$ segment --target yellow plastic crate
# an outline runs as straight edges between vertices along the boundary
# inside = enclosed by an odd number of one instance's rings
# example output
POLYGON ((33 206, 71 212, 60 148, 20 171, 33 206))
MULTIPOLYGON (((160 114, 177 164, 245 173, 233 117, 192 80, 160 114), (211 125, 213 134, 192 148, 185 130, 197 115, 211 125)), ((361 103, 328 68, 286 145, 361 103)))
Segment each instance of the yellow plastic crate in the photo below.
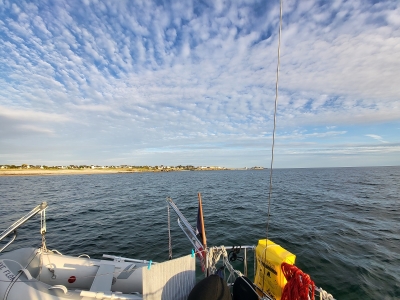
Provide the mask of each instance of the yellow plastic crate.
POLYGON ((296 256, 277 244, 276 244, 270 240, 262 239, 264 240, 259 240, 256 249, 256 256, 257 266, 256 270, 255 283, 257 287, 274 299, 279 300, 281 299, 283 289, 287 282, 281 270, 281 264, 285 262, 292 265, 295 263, 296 256))

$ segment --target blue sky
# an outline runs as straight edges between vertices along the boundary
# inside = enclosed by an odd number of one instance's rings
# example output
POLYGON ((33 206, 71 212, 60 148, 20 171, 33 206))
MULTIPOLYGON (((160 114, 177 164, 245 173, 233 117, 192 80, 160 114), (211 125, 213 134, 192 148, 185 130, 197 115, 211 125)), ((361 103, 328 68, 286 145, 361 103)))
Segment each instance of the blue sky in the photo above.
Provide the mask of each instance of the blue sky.
MULTIPOLYGON (((0 1, 0 164, 35 164, 58 165, 81 164, 182 165, 240 167, 269 166, 270 160, 276 73, 279 1, 97 1, 0 1)), ((347 1, 284 1, 284 5, 275 160, 275 167, 316 167, 400 165, 400 1, 347 1)))

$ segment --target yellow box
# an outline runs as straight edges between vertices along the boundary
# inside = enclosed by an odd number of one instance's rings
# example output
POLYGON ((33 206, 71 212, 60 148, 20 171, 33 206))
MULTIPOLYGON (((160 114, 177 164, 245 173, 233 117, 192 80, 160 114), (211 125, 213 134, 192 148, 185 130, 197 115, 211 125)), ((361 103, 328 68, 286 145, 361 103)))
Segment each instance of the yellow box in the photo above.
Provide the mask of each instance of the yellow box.
POLYGON ((281 264, 285 262, 292 265, 295 263, 296 256, 270 240, 262 239, 264 240, 259 240, 256 249, 256 259, 257 263, 255 281, 256 286, 272 298, 277 300, 281 299, 283 289, 287 282, 281 270, 281 264))

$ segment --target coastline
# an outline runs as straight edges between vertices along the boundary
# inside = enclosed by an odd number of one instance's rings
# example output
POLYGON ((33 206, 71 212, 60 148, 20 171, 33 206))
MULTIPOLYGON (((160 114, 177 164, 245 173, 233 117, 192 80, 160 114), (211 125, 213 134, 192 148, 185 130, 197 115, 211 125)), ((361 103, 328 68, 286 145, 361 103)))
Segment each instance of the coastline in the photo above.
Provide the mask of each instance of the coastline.
POLYGON ((37 168, 33 169, 25 168, 4 169, 0 169, 0 177, 9 176, 47 176, 70 175, 84 175, 117 174, 125 173, 126 174, 133 173, 154 172, 152 173, 165 172, 175 172, 198 171, 212 171, 235 170, 264 170, 264 168, 255 168, 250 169, 246 168, 212 168, 214 167, 203 169, 193 169, 189 170, 185 169, 170 168, 166 169, 142 168, 133 168, 98 168, 90 169, 92 168, 76 169, 60 169, 56 168, 40 169, 37 168))
POLYGON ((13 169, 11 170, 0 170, 0 177, 5 176, 45 176, 68 175, 84 175, 107 174, 130 173, 151 172, 155 172, 150 170, 142 171, 144 170, 128 169, 52 169, 48 170, 38 169, 13 169))

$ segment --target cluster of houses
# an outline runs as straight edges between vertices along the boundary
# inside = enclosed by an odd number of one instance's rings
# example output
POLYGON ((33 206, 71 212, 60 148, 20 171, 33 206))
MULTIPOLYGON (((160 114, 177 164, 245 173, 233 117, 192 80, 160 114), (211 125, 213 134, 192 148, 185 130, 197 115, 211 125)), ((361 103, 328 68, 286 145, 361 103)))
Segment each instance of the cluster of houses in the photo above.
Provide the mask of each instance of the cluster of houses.
MULTIPOLYGON (((94 169, 127 169, 155 171, 184 171, 186 170, 190 171, 199 170, 233 170, 228 168, 217 166, 197 166, 188 165, 184 166, 180 165, 176 166, 166 166, 162 165, 158 166, 143 166, 121 165, 116 166, 112 165, 108 166, 92 165, 73 165, 63 166, 61 165, 57 166, 35 165, 24 164, 20 165, 0 165, 0 169, 43 169, 50 170, 60 169, 64 170, 69 169, 75 170, 94 169)), ((241 170, 263 170, 265 167, 255 167, 249 168, 241 168, 241 170)))
POLYGON ((20 165, 0 165, 0 169, 65 169, 73 169, 77 170, 82 169, 136 169, 155 170, 162 171, 185 170, 228 170, 224 167, 214 166, 202 166, 196 167, 191 165, 181 166, 183 165, 173 166, 166 166, 162 165, 158 166, 143 166, 121 165, 116 166, 112 165, 108 166, 92 165, 71 165, 65 166, 61 165, 57 166, 35 165, 24 164, 20 165))

